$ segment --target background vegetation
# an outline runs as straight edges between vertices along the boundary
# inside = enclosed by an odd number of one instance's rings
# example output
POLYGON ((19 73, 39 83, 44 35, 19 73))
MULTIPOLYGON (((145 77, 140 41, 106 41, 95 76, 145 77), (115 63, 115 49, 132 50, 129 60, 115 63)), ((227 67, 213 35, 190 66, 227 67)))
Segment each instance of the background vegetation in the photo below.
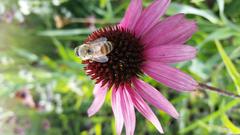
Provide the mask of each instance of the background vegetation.
MULTIPOLYGON (((93 135, 91 134, 102 135, 115 134, 114 120, 110 105, 109 96, 103 107, 94 117, 88 118, 86 112, 93 98, 92 89, 94 83, 84 74, 81 62, 74 54, 73 49, 80 44, 94 29, 116 23, 121 19, 130 0, 0 0, 0 135, 93 135), (24 91, 27 96, 32 96, 38 107, 33 107, 24 105, 21 97, 15 95, 24 91)), ((182 12, 187 14, 187 17, 196 21, 199 27, 198 31, 188 43, 198 48, 198 53, 197 58, 190 62, 179 63, 175 66, 190 74, 197 80, 236 93, 240 94, 240 7, 240 0, 173 0, 167 12, 167 16, 182 12)), ((154 109, 165 130, 166 135, 208 135, 240 134, 240 100, 224 97, 212 92, 199 91, 191 93, 178 93, 165 87, 149 78, 143 78, 157 88, 174 104, 181 115, 180 120, 175 120, 166 114, 159 110, 154 109)), ((149 135, 158 134, 157 130, 141 116, 137 112, 137 118, 136 135, 151 134, 149 135)), ((149 0, 144 0, 144 6, 148 5, 153 1, 149 0)))

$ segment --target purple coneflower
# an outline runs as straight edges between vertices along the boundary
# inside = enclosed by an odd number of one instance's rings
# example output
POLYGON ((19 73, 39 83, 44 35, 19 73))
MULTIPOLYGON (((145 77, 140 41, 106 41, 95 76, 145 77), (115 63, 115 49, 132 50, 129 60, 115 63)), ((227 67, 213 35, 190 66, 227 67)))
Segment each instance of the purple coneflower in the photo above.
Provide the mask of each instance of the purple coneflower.
POLYGON ((85 69, 87 74, 94 80, 96 80, 96 84, 93 92, 95 97, 93 102, 88 111, 89 116, 94 115, 100 109, 104 102, 107 93, 111 88, 112 92, 111 99, 113 112, 116 120, 116 124, 117 134, 121 134, 123 126, 125 123, 126 134, 130 135, 134 134, 136 120, 135 119, 135 109, 137 110, 153 124, 161 134, 163 130, 157 118, 154 113, 145 101, 157 108, 162 110, 177 119, 180 116, 173 106, 160 92, 150 85, 139 79, 139 76, 146 74, 159 82, 169 87, 178 91, 190 91, 194 90, 198 87, 198 83, 189 76, 177 69, 170 66, 171 64, 193 59, 196 54, 196 49, 188 45, 183 44, 193 35, 197 28, 195 22, 186 20, 184 14, 179 14, 172 16, 160 21, 160 17, 164 14, 170 2, 169 0, 157 0, 144 10, 142 10, 142 0, 132 0, 126 12, 124 17, 119 25, 110 27, 103 28, 92 33, 88 38, 86 42, 95 40, 102 37, 106 37, 113 45, 114 49, 106 56, 110 59, 105 63, 101 63, 89 60, 83 61, 86 65, 85 69))

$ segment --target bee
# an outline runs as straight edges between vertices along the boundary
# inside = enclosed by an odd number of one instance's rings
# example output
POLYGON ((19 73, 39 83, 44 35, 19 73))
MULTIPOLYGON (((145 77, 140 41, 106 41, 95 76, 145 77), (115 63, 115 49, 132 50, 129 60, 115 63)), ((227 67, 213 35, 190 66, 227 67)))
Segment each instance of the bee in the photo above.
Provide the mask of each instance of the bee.
POLYGON ((106 39, 108 38, 102 37, 92 41, 88 42, 79 46, 75 49, 75 54, 81 58, 83 60, 92 60, 97 62, 104 63, 108 61, 108 57, 106 55, 110 53, 113 49, 113 46, 111 42, 106 39))

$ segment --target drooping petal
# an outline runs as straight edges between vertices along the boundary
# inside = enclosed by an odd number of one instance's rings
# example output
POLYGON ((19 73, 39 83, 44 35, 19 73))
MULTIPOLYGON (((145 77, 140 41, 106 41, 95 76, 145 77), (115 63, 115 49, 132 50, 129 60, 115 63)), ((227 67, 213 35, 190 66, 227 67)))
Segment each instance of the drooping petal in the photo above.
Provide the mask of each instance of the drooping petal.
POLYGON ((144 52, 145 58, 146 59, 153 61, 165 63, 174 63, 183 61, 190 60, 194 58, 195 58, 197 50, 196 49, 196 48, 186 45, 167 45, 163 46, 159 46, 148 49, 147 48, 144 52))
POLYGON ((172 44, 172 45, 177 44, 183 44, 196 32, 197 28, 197 26, 195 22, 184 19, 181 14, 171 17, 170 17, 167 19, 154 26, 151 30, 147 31, 149 32, 143 36, 143 39, 142 39, 145 45, 145 47, 153 47, 161 45, 172 44), (177 18, 176 19, 176 20, 173 19, 177 18), (179 21, 178 23, 176 22, 179 21))
POLYGON ((90 117, 94 115, 95 113, 99 111, 99 110, 103 104, 105 100, 105 97, 107 93, 108 89, 108 85, 106 85, 102 87, 100 86, 103 84, 99 83, 97 85, 96 83, 94 90, 93 89, 94 93, 94 100, 89 108, 87 112, 88 112, 88 116, 90 117))
POLYGON ((134 107, 130 96, 127 89, 123 88, 124 89, 120 91, 120 100, 122 112, 124 120, 126 132, 126 135, 134 135, 135 126, 136 122, 135 115, 134 107))
POLYGON ((163 133, 163 130, 159 121, 152 110, 151 109, 142 98, 135 90, 129 87, 127 88, 129 91, 129 95, 130 93, 131 98, 136 109, 147 119, 155 126, 160 133, 163 133))
POLYGON ((116 124, 115 122, 115 124, 117 132, 117 135, 121 135, 122 130, 123 126, 123 117, 121 108, 120 99, 120 91, 122 91, 122 89, 121 88, 117 89, 114 87, 112 91, 112 100, 111 98, 112 104, 112 108, 114 115, 116 124))
POLYGON ((177 119, 179 116, 178 112, 176 110, 172 104, 157 90, 153 87, 147 83, 144 82, 144 81, 134 78, 132 81, 136 91, 138 93, 148 102, 157 108, 161 110, 162 110, 167 113, 173 117, 177 119))
POLYGON ((169 0, 155 0, 152 4, 143 11, 136 25, 135 29, 136 35, 140 37, 142 35, 154 26, 160 19, 160 18, 165 12, 170 2, 169 0))
POLYGON ((159 63, 161 62, 156 62, 146 61, 145 65, 143 67, 143 71, 150 76, 159 82, 164 84, 171 88, 172 88, 179 91, 189 91, 196 90, 198 85, 198 83, 191 77, 177 69, 169 66, 165 64, 159 63))
POLYGON ((120 24, 119 25, 130 30, 133 30, 141 14, 142 10, 142 0, 131 0, 131 2, 128 8, 125 13, 125 15, 120 24))

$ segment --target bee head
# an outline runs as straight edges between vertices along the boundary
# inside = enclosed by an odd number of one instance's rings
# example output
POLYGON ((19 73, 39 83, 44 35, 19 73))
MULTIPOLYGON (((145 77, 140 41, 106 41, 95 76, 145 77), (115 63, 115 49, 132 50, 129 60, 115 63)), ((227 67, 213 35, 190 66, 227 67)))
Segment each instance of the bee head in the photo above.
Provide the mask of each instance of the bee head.
POLYGON ((84 44, 80 46, 75 49, 75 54, 84 60, 87 60, 91 58, 93 54, 93 49, 91 48, 92 47, 87 44, 84 44))

